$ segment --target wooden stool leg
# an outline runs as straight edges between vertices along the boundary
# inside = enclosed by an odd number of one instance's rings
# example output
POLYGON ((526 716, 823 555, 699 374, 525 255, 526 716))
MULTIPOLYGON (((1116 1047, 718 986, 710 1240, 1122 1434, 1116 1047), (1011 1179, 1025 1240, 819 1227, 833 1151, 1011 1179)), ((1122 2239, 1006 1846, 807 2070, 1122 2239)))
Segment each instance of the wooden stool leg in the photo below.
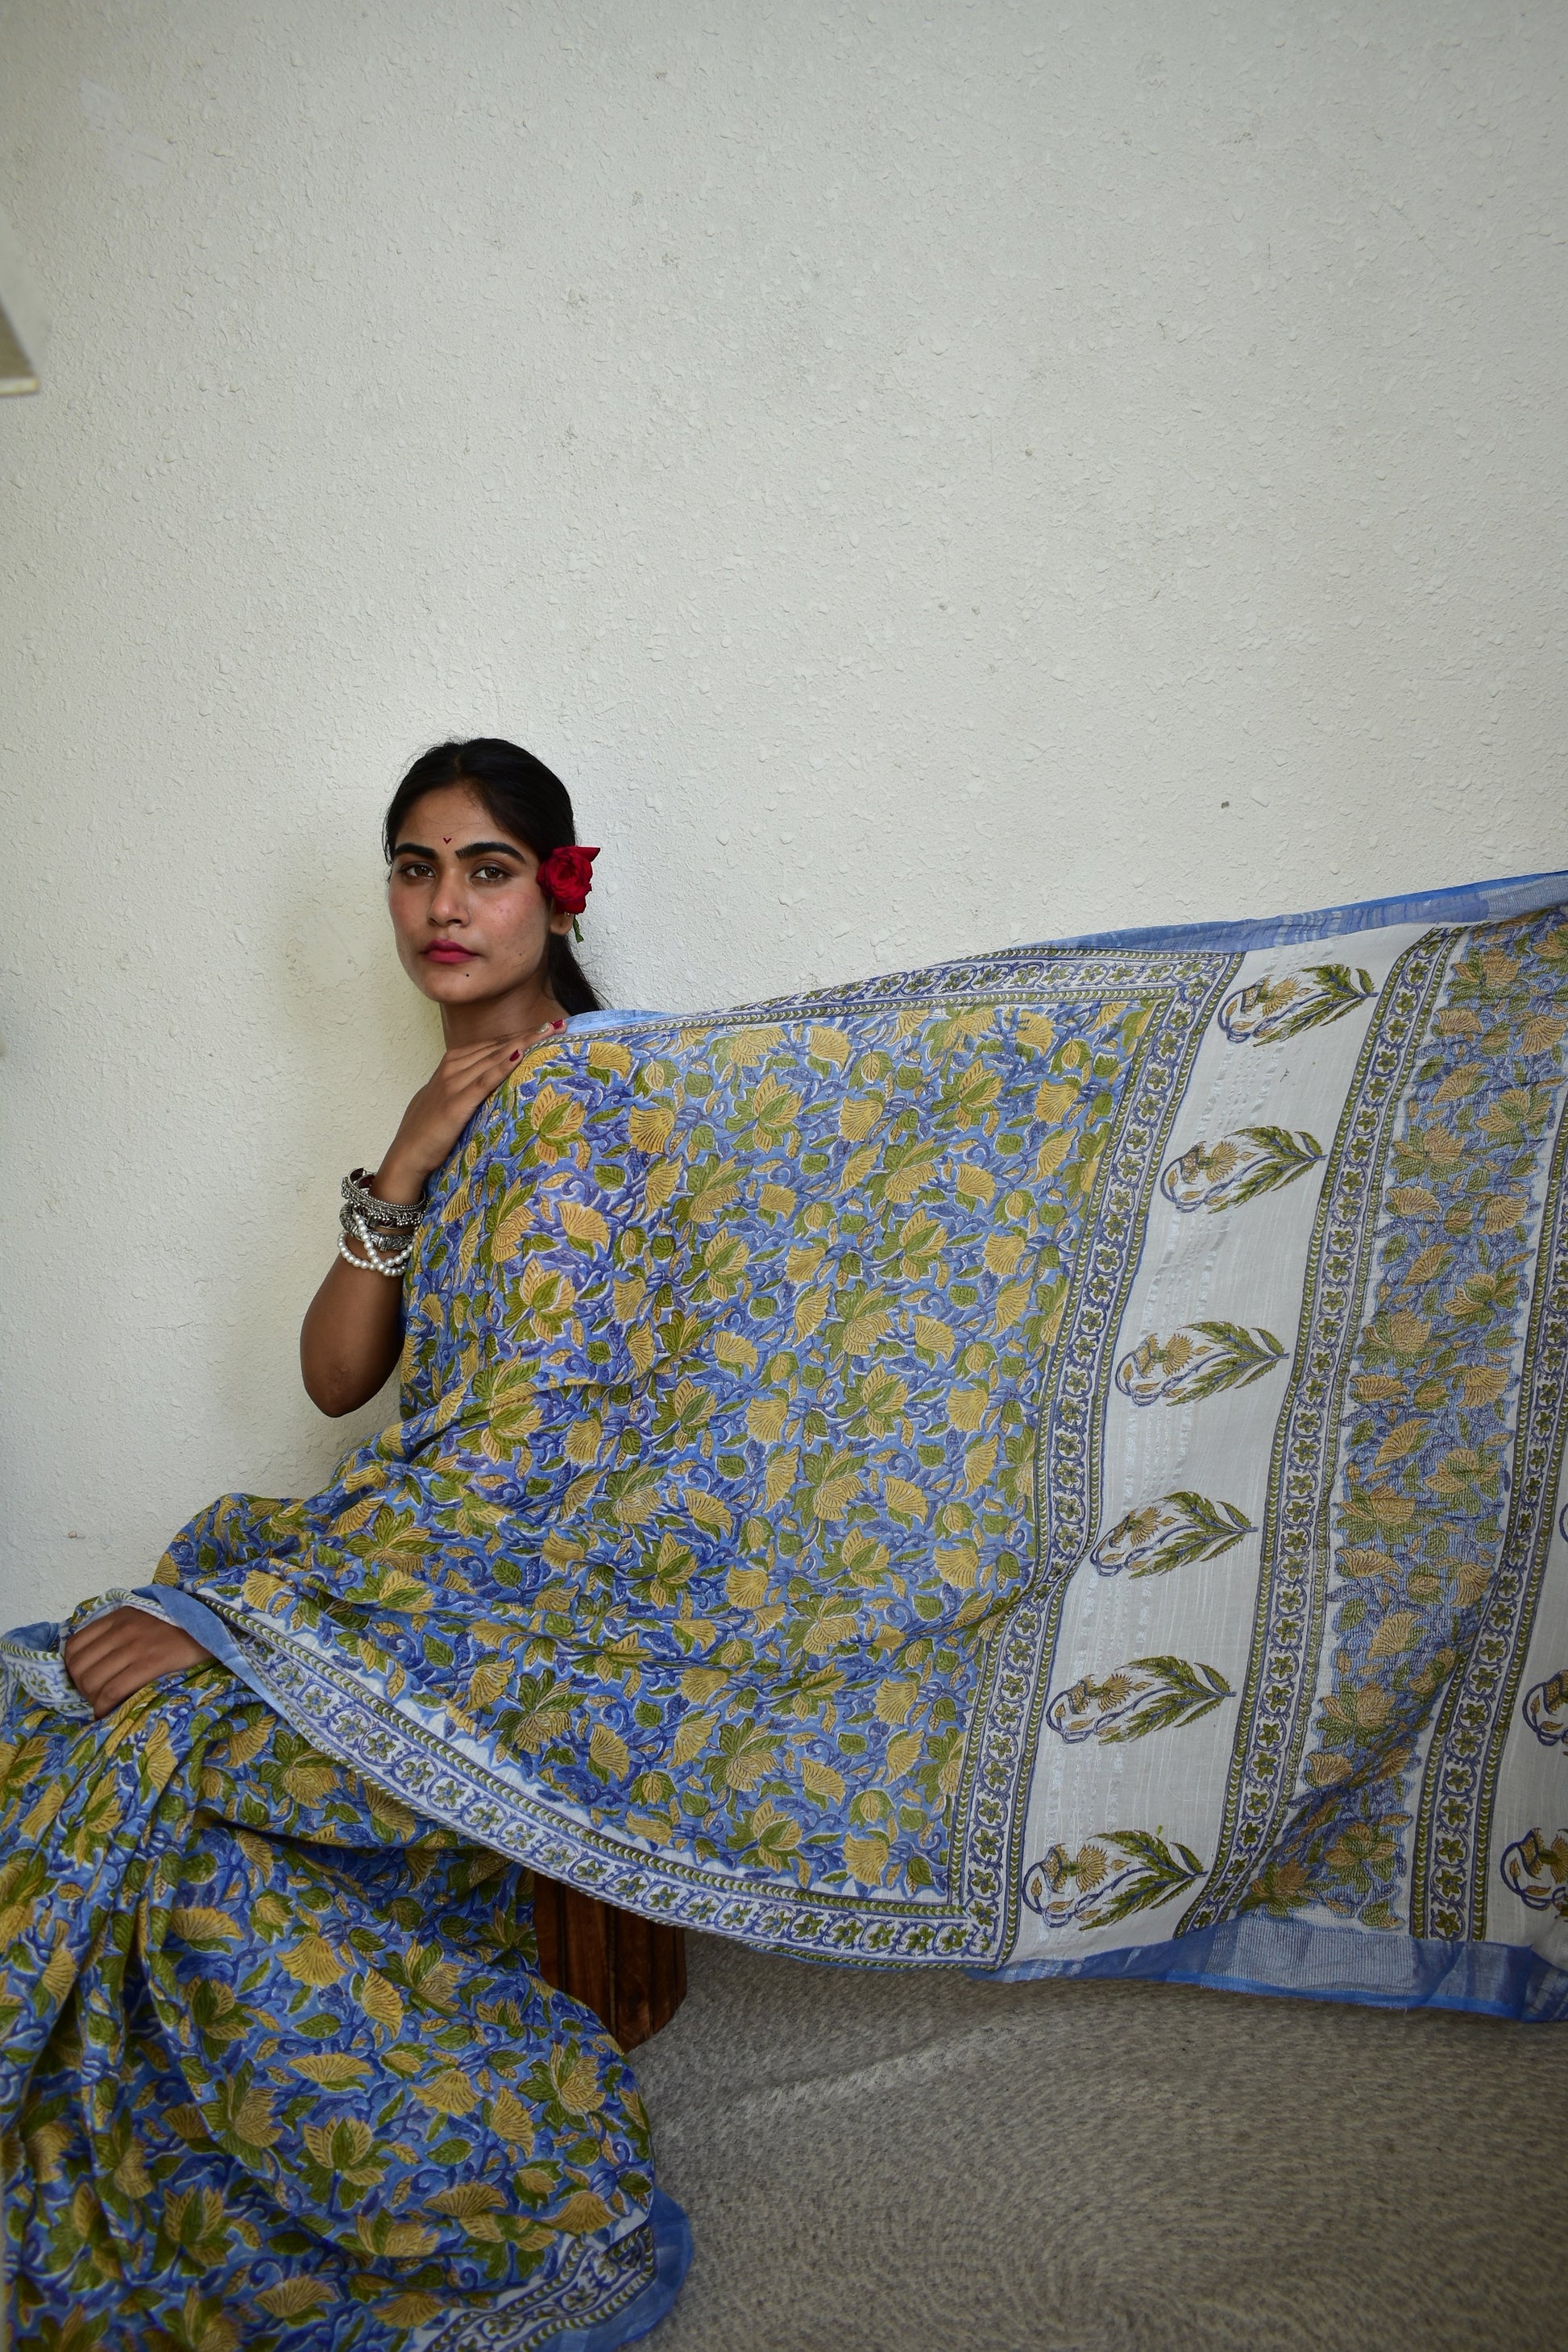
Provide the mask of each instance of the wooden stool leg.
POLYGON ((684 1929, 621 1911, 569 1887, 536 1875, 534 1882, 534 1920, 542 1977, 595 2011, 624 2050, 631 2050, 667 2023, 686 1995, 684 1929))

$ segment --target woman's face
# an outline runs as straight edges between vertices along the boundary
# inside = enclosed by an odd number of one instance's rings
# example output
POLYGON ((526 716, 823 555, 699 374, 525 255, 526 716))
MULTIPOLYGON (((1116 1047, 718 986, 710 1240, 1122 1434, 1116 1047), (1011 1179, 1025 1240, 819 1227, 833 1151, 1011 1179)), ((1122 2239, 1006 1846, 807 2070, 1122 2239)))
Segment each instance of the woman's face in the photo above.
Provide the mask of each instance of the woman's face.
POLYGON ((457 784, 426 793, 406 813, 396 842, 387 887, 399 961, 422 992, 445 1007, 480 1003, 543 981, 549 934, 569 929, 571 918, 554 909, 535 878, 540 861, 532 851, 502 829, 470 787, 457 784))

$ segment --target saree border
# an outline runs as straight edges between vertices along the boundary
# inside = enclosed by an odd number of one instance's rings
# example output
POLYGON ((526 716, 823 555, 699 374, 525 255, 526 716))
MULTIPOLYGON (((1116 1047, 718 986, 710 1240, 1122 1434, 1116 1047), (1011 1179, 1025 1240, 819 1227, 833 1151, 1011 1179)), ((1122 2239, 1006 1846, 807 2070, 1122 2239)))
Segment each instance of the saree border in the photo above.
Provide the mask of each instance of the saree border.
POLYGON ((1509 1516, 1492 1594, 1461 1667, 1450 1679, 1437 1714, 1423 1774, 1413 1839, 1409 1930, 1413 1935, 1479 1939, 1485 1936, 1492 1821, 1501 1765, 1553 1536, 1568 1415, 1568 1139, 1567 1093, 1545 1167, 1545 1202, 1522 1355, 1509 1516))
POLYGON ((1143 1249, 1150 1209, 1165 1153, 1214 1013, 1241 968, 1242 955, 1231 954, 1205 980, 1194 973, 1194 998, 1184 1002, 1176 986, 1147 993, 1165 998, 1163 1023, 1151 1024, 1117 1130, 1085 1214, 1085 1232, 1103 1239, 1075 1265, 1071 1305, 1040 1391, 1035 1475, 1035 1565, 1028 1588, 982 1664, 959 1798, 965 1822, 959 1846, 965 1864, 979 1858, 1001 1872, 1003 1908, 994 1949, 999 1966, 1014 1949, 1019 1930, 1021 1862, 1040 1731, 1065 1595, 1098 1524, 1104 1424, 1115 1347, 1143 1249), (1123 1171, 1128 1170, 1112 1223, 1101 1238, 1100 1211, 1123 1171), (1171 1064, 1152 1071, 1161 1034, 1172 1034, 1171 1064), (994 1791, 1011 1790, 1010 1811, 994 1791), (1172 1016, 1186 1013, 1184 1032, 1172 1016))
POLYGON ((1215 1852, 1202 1892, 1179 1918, 1177 1937, 1214 1926, 1237 1912, 1290 1802, 1310 1726, 1310 1677, 1315 1677, 1321 1658, 1345 1392, 1368 1288, 1378 1261, 1377 1217, 1393 1134, 1448 964, 1464 933, 1444 929, 1425 933, 1396 956, 1384 981, 1356 1059, 1324 1175, 1308 1247, 1296 1348, 1271 1449, 1252 1639, 1215 1852))

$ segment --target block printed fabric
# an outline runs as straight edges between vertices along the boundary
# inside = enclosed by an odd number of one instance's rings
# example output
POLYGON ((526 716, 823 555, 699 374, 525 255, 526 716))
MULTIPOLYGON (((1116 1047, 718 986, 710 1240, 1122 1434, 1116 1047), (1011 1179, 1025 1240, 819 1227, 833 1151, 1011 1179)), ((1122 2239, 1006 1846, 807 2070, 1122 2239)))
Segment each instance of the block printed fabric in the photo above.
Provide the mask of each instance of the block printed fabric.
POLYGON ((156 1598, 225 1662, 139 1696, 102 1727, 70 1720, 46 1628, 16 1640, 0 1880, 13 2243, 32 2344, 117 2343, 130 2291, 174 2343, 356 2346, 616 2343, 658 2316, 682 2261, 679 2216, 653 2189, 645 2127, 625 2063, 586 2014, 539 1984, 528 1921, 529 1867, 652 1915, 824 1960, 1034 1975, 1122 1973, 1542 2018, 1568 2013, 1568 1536, 1560 1521, 1568 1340, 1563 1111, 1568 1021, 1568 877, 1314 917, 1034 948, 707 1017, 595 1015, 531 1055, 442 1172, 409 1280, 401 1418, 307 1502, 227 1496, 177 1537, 156 1570, 156 1598))

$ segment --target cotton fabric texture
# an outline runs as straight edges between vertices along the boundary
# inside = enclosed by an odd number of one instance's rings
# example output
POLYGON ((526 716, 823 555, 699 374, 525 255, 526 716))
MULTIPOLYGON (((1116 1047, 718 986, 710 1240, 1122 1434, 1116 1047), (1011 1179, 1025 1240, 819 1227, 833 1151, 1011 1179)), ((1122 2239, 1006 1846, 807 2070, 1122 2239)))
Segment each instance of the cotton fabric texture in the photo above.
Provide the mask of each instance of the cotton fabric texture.
POLYGON ((613 2346, 654 2325, 679 2283, 685 2226, 654 2188, 645 2120, 626 2063, 587 2013, 540 1984, 528 1915, 531 1867, 634 1908, 822 1960, 1031 1975, 1129 1974, 1547 2019, 1568 2008, 1568 1538, 1557 1522, 1568 1353, 1562 1120, 1568 1013, 1568 876, 1274 922, 1070 941, 705 1017, 592 1016, 531 1053, 442 1171, 408 1282, 401 1418, 307 1502, 227 1496, 183 1530, 155 1570, 155 1599, 220 1662, 140 1694, 101 1726, 73 1717, 51 1628, 14 1636, 0 1831, 0 2050, 19 2345, 613 2346))

